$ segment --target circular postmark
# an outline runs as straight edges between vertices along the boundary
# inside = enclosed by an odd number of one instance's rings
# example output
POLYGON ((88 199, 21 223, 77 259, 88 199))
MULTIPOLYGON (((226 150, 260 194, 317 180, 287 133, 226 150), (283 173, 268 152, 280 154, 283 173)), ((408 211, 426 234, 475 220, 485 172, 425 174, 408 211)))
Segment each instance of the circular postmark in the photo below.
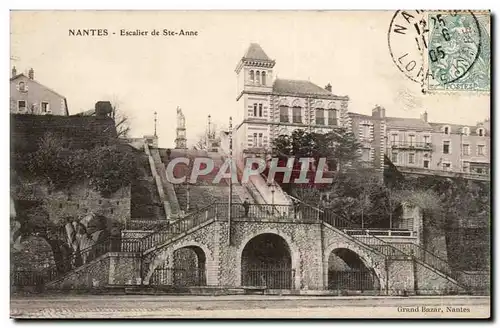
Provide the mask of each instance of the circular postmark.
POLYGON ((456 81, 466 74, 474 63, 478 56, 481 42, 481 33, 479 24, 473 13, 469 11, 453 11, 431 12, 420 10, 400 10, 395 13, 391 21, 388 33, 388 46, 393 61, 400 71, 413 81, 427 86, 444 84, 456 81))

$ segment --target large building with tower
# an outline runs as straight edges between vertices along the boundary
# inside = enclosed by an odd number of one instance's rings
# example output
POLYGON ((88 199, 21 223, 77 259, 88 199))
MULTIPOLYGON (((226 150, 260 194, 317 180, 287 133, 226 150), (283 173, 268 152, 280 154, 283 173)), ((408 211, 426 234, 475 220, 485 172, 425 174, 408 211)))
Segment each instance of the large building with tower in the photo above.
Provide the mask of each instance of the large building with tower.
POLYGON ((234 154, 240 158, 248 156, 258 156, 266 153, 270 148, 272 140, 282 134, 289 134, 296 129, 304 129, 317 132, 327 132, 338 127, 347 125, 348 121, 347 113, 349 97, 345 96, 334 95, 330 84, 323 88, 309 81, 301 80, 293 80, 274 78, 274 73, 275 60, 270 59, 259 44, 251 43, 249 47, 237 65, 236 70, 238 84, 237 93, 237 103, 239 115, 236 115, 233 143, 234 154))

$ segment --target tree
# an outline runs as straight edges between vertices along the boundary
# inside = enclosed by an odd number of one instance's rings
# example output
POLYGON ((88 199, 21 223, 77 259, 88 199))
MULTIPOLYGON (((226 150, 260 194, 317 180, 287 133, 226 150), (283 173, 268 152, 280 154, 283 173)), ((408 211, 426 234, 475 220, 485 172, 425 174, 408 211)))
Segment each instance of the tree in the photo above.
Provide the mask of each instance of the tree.
POLYGON ((294 130, 290 135, 281 135, 274 139, 272 145, 272 151, 273 155, 282 158, 288 158, 292 157, 296 158, 311 157, 317 160, 320 158, 326 158, 328 164, 330 169, 334 168, 339 171, 343 169, 346 164, 355 162, 360 157, 359 150, 361 145, 357 141, 354 135, 343 128, 339 128, 334 131, 323 134, 321 133, 311 132, 301 129, 294 130))
POLYGON ((112 113, 112 117, 115 122, 115 126, 118 138, 127 138, 131 130, 129 118, 120 108, 121 103, 118 99, 118 98, 114 96, 113 98, 112 105, 113 110, 112 113))

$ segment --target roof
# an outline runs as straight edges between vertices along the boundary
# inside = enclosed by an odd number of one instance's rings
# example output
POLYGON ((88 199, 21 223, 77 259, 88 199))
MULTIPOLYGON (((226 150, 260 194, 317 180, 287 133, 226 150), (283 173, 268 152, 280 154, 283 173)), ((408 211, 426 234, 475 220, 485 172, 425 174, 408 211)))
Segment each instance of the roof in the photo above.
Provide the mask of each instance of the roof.
POLYGON ((464 125, 445 123, 436 123, 432 122, 434 123, 429 123, 432 128, 434 132, 441 132, 444 126, 448 126, 450 129, 450 134, 461 134, 464 127, 468 127, 470 131, 470 135, 476 135, 476 131, 479 127, 483 127, 485 130, 487 135, 489 131, 483 126, 481 125, 474 126, 470 125, 464 125))
POLYGON ((309 81, 301 80, 297 80, 275 79, 273 86, 273 93, 281 94, 302 95, 328 96, 333 96, 333 94, 325 89, 309 81))
POLYGON ((243 59, 249 59, 267 61, 272 61, 267 55, 259 44, 255 43, 251 43, 249 47, 243 57, 243 59))
POLYGON ((379 119, 376 117, 374 117, 371 115, 362 114, 353 112, 347 112, 348 116, 355 117, 370 119, 379 119))
POLYGON ((33 82, 34 82, 50 91, 58 96, 63 98, 66 99, 66 97, 58 93, 52 89, 48 87, 33 79, 31 79, 24 74, 25 73, 20 73, 10 78, 10 82, 11 81, 15 80, 20 77, 24 77, 28 79, 33 82))
POLYGON ((430 124, 421 119, 411 118, 389 117, 386 118, 387 126, 390 128, 414 129, 419 130, 432 130, 432 128, 430 124))

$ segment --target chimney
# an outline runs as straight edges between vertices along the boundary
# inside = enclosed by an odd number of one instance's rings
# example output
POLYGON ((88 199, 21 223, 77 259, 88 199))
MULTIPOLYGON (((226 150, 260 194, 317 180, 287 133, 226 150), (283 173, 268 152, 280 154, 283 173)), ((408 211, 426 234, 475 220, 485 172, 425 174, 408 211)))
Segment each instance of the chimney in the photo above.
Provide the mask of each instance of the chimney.
POLYGON ((372 109, 372 117, 384 119, 385 117, 385 108, 382 107, 378 105, 376 105, 375 108, 372 109))
POLYGON ((332 87, 330 83, 329 83, 325 86, 325 90, 330 91, 328 92, 332 92, 332 87))
POLYGON ((12 71, 12 76, 10 77, 15 77, 17 74, 17 70, 15 66, 13 66, 12 71))
POLYGON ((100 117, 109 116, 112 112, 113 109, 112 108, 111 102, 107 101, 97 101, 95 105, 95 112, 96 116, 100 117))
POLYGON ((33 68, 30 68, 29 73, 28 71, 28 75, 29 79, 33 80, 34 78, 34 72, 33 68))
POLYGON ((426 110, 422 115, 421 113, 421 118, 423 121, 427 123, 428 121, 428 114, 426 110))

